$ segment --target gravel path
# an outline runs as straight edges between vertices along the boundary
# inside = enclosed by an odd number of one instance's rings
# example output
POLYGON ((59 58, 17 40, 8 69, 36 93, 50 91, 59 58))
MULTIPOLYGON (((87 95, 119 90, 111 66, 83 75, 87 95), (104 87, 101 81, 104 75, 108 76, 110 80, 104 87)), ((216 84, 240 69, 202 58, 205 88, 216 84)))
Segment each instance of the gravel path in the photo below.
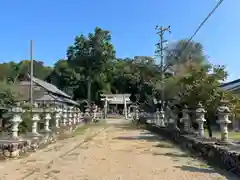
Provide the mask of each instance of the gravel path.
POLYGON ((104 127, 92 127, 82 135, 79 135, 73 138, 60 141, 27 157, 18 160, 3 162, 0 163, 0 180, 42 180, 46 179, 57 180, 221 180, 225 179, 236 180, 238 179, 224 174, 220 174, 215 170, 210 168, 202 162, 193 159, 164 140, 143 130, 125 129, 121 127, 111 126, 109 125, 104 127))

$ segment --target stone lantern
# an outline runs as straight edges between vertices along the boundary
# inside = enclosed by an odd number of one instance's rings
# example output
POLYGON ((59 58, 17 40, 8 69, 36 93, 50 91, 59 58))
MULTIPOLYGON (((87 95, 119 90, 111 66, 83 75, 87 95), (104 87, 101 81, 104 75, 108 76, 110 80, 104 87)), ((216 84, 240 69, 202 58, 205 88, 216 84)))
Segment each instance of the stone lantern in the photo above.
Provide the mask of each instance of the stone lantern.
POLYGON ((155 122, 154 120, 155 125, 159 126, 160 124, 160 113, 159 108, 157 108, 156 113, 156 117, 155 122))
POLYGON ((68 110, 68 125, 71 126, 72 124, 73 112, 72 107, 69 107, 68 110))
POLYGON ((165 115, 163 109, 161 109, 159 115, 160 120, 160 124, 158 124, 162 127, 165 127, 165 115))
POLYGON ((65 126, 66 126, 66 125, 68 118, 68 111, 66 106, 64 107, 63 108, 63 118, 62 125, 65 126))
POLYGON ((93 120, 94 122, 97 118, 97 106, 95 104, 93 107, 93 120))
POLYGON ((189 111, 187 105, 184 105, 184 109, 182 111, 182 115, 181 122, 183 122, 184 126, 184 130, 185 132, 189 132, 190 130, 190 122, 189 111))
POLYGON ((76 119, 77 117, 77 122, 75 123, 79 124, 81 119, 81 113, 79 108, 76 108, 76 112, 77 116, 76 119))
POLYGON ((198 126, 199 136, 202 137, 204 136, 204 123, 206 120, 204 116, 206 112, 203 107, 201 103, 198 103, 196 110, 196 120, 198 124, 198 126))
POLYGON ((72 109, 74 110, 73 114, 74 112, 73 117, 73 123, 74 125, 77 124, 77 120, 78 122, 77 117, 77 109, 76 108, 72 109))
POLYGON ((104 119, 108 118, 107 117, 108 106, 108 102, 107 97, 105 97, 104 106, 104 119))
POLYGON ((61 114, 62 110, 61 110, 60 106, 56 106, 55 109, 55 113, 56 111, 55 116, 55 126, 56 128, 60 128, 59 123, 59 122, 61 118, 61 114))
POLYGON ((81 113, 79 108, 77 108, 77 124, 81 123, 80 122, 81 117, 81 113))
POLYGON ((52 110, 49 105, 50 104, 46 104, 44 110, 45 115, 44 120, 44 131, 45 133, 49 133, 51 130, 49 128, 49 121, 53 118, 51 116, 52 110))
POLYGON ((102 119, 103 116, 101 115, 103 114, 101 108, 99 106, 97 111, 98 113, 99 119, 102 119))
POLYGON ((221 139, 223 142, 227 142, 228 140, 228 124, 232 122, 229 120, 230 110, 227 106, 227 101, 221 100, 220 105, 217 110, 218 115, 218 119, 217 123, 220 125, 221 133, 221 139))
POLYGON ((135 113, 135 120, 138 121, 139 119, 139 110, 136 106, 135 113))
POLYGON ((42 108, 39 107, 37 103, 36 102, 31 110, 32 114, 32 136, 36 137, 41 135, 37 132, 38 128, 38 122, 41 120, 40 115, 43 111, 42 108))
POLYGON ((91 109, 87 108, 85 110, 84 116, 89 117, 90 117, 90 110, 91 109))
POLYGON ((10 120, 12 124, 12 129, 11 127, 12 134, 12 138, 14 139, 18 139, 18 131, 19 131, 18 127, 19 125, 22 121, 22 117, 21 117, 24 111, 20 106, 19 102, 15 107, 11 108, 11 113, 13 113, 13 116, 11 120, 10 120))

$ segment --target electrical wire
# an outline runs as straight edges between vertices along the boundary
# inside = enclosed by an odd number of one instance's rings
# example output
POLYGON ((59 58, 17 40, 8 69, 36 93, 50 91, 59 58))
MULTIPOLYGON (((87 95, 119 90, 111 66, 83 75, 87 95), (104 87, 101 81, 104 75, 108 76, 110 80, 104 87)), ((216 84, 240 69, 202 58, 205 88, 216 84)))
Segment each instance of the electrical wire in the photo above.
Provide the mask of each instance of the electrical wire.
POLYGON ((223 0, 219 0, 219 1, 216 5, 212 10, 201 23, 193 34, 188 40, 186 44, 182 50, 183 52, 187 47, 188 45, 199 31, 207 21, 213 14, 217 9, 223 2, 223 0))

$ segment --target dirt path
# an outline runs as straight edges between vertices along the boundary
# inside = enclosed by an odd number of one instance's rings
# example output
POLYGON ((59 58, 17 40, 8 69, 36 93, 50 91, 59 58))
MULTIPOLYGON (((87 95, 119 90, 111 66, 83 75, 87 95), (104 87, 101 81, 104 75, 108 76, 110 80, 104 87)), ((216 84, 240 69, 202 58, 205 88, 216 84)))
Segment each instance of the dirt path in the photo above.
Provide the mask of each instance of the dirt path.
POLYGON ((0 180, 42 180, 46 179, 57 180, 161 180, 224 180, 222 179, 238 180, 236 178, 225 175, 221 175, 201 162, 193 159, 174 147, 169 143, 145 131, 139 130, 125 129, 118 127, 109 126, 107 127, 93 127, 85 133, 71 139, 66 139, 39 151, 26 158, 13 161, 4 162, 0 163, 0 180))

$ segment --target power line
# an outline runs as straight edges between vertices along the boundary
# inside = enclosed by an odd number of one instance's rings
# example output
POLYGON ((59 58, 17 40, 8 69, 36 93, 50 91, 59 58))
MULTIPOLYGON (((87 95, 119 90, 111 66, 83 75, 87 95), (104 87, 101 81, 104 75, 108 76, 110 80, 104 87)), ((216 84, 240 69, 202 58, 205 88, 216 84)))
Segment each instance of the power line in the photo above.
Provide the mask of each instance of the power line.
POLYGON ((33 42, 31 39, 30 44, 30 61, 31 65, 30 69, 31 67, 30 72, 30 101, 32 107, 33 104, 33 79, 32 81, 33 77, 33 42))
POLYGON ((182 51, 186 49, 186 48, 190 42, 199 31, 207 21, 217 9, 223 2, 223 0, 219 0, 219 1, 216 5, 212 10, 201 23, 193 34, 188 40, 186 44, 182 50, 182 51))
POLYGON ((156 27, 155 29, 159 32, 156 33, 160 36, 160 39, 158 43, 156 45, 157 48, 155 52, 157 55, 160 54, 161 62, 160 60, 161 74, 161 112, 163 111, 164 93, 164 66, 163 68, 164 62, 164 57, 163 52, 165 48, 163 47, 165 42, 166 42, 168 41, 164 40, 164 36, 163 38, 165 32, 168 31, 171 35, 170 26, 169 26, 166 28, 162 26, 161 27, 157 26, 156 27))

